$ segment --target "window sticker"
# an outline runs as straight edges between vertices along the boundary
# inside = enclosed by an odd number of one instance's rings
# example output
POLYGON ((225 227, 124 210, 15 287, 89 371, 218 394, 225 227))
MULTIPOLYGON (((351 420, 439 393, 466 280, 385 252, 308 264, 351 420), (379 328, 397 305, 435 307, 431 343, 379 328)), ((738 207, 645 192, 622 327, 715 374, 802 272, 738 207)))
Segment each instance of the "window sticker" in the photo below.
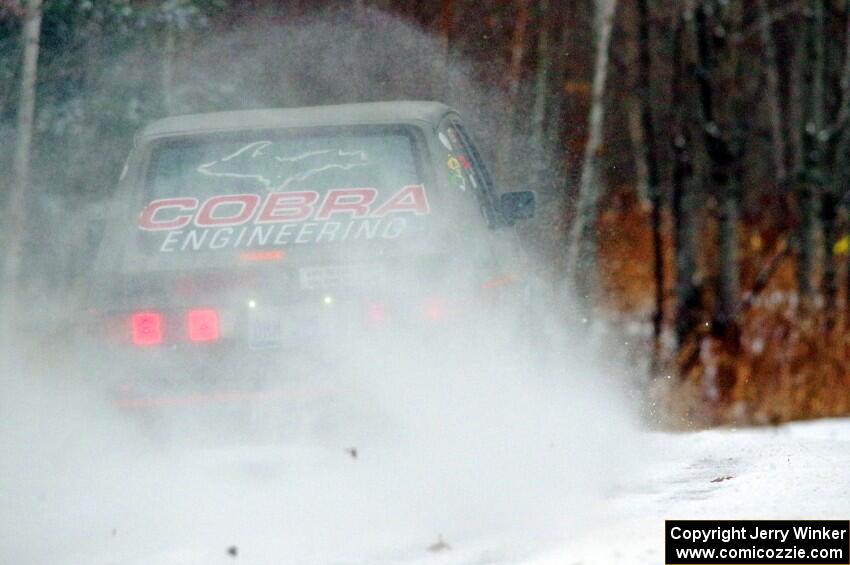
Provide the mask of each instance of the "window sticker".
POLYGON ((378 190, 371 188, 350 188, 332 189, 321 195, 315 191, 270 192, 263 198, 253 193, 212 196, 203 201, 193 197, 179 197, 153 200, 140 213, 137 227, 144 233, 159 232, 158 251, 162 253, 226 249, 241 249, 298 244, 313 244, 376 239, 392 240, 405 235, 412 217, 430 215, 431 209, 424 185, 410 185, 400 189, 382 202, 378 202, 378 190))
POLYGON ((459 190, 466 191, 466 180, 462 171, 462 167, 460 159, 453 154, 450 154, 447 160, 447 166, 450 172, 451 180, 459 190))
POLYGON ((143 192, 138 201, 138 217, 130 225, 132 235, 126 263, 138 270, 176 266, 198 268, 228 264, 230 256, 253 252, 289 251, 299 247, 322 246, 365 246, 399 240, 418 243, 439 224, 432 219, 430 196, 421 178, 414 138, 403 131, 390 128, 329 129, 325 130, 268 132, 252 138, 247 131, 226 135, 165 140, 156 146, 149 163, 143 192))
POLYGON ((272 141, 262 141, 252 143, 225 157, 199 166, 197 172, 207 176, 256 180, 267 189, 275 188, 279 190, 284 190, 293 183, 302 181, 312 176, 335 169, 346 171, 356 167, 362 167, 371 164, 364 150, 349 151, 325 149, 309 151, 293 155, 280 155, 273 152, 272 141))
POLYGON ((448 152, 446 163, 450 175, 450 179, 453 185, 462 191, 466 192, 468 183, 477 188, 477 183, 473 177, 472 168, 468 159, 461 151, 461 145, 459 145, 457 135, 453 128, 449 127, 445 133, 439 132, 438 136, 442 144, 447 148, 448 152))

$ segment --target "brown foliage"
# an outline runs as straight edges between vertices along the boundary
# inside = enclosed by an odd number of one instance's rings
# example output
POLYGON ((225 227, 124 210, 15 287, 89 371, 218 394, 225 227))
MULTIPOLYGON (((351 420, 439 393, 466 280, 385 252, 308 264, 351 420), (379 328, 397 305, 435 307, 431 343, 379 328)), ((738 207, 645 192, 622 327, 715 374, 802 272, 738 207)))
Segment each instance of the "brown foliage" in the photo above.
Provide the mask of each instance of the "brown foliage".
MULTIPOLYGON (((774 229, 757 220, 744 219, 741 223, 740 255, 743 290, 751 289, 767 263, 776 261, 769 279, 760 291, 747 299, 738 319, 729 327, 720 329, 704 324, 667 362, 678 378, 667 381, 664 394, 673 426, 686 428, 731 424, 767 424, 802 419, 850 414, 850 333, 842 322, 827 330, 825 312, 816 305, 807 312, 800 304, 795 290, 793 254, 783 254, 777 261, 776 254, 786 244, 774 229)), ((600 220, 601 277, 608 305, 617 312, 633 317, 650 318, 653 302, 652 249, 647 210, 620 191, 616 191, 600 220)), ((702 228, 705 247, 710 248, 715 229, 710 221, 702 228)), ((709 287, 712 283, 710 259, 704 267, 709 287)), ((664 252, 672 256, 671 242, 667 239, 664 252)), ((664 290, 669 298, 673 288, 664 290)), ((665 279, 671 282, 672 272, 665 279)))

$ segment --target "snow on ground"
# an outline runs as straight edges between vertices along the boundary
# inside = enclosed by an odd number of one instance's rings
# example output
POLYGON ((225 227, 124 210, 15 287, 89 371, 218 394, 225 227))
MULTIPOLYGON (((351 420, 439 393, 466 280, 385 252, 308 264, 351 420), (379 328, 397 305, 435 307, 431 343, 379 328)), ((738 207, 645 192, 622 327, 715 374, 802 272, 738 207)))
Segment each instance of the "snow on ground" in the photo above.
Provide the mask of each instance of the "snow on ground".
MULTIPOLYGON (((134 466, 127 468, 127 454, 105 454, 97 466, 98 479, 66 476, 48 489, 23 484, 13 501, 17 530, 28 533, 16 542, 32 543, 41 536, 45 552, 31 552, 43 563, 223 564, 232 563, 405 563, 421 565, 524 563, 529 565, 618 563, 662 564, 664 518, 848 518, 850 509, 850 420, 834 419, 772 428, 673 434, 641 431, 628 440, 639 444, 645 456, 614 482, 603 496, 571 496, 572 505, 562 507, 563 528, 531 530, 523 525, 538 522, 533 504, 514 516, 516 530, 490 518, 480 506, 481 493, 471 493, 468 510, 462 499, 442 502, 459 516, 442 532, 432 532, 433 517, 444 515, 431 509, 439 485, 423 484, 419 501, 407 482, 390 475, 406 471, 395 463, 389 470, 382 465, 383 452, 359 452, 357 459, 336 449, 291 446, 200 449, 172 453, 166 466, 161 455, 134 453, 134 466), (65 506, 49 507, 59 488, 69 489, 59 497, 65 506), (102 520, 107 508, 118 518, 108 524, 102 520), (298 560, 280 559, 291 550, 298 560), (401 509, 421 515, 395 515, 401 509)), ((528 486, 514 480, 493 493, 494 505, 505 504, 503 493, 520 492, 528 486)), ((422 464, 411 451, 409 472, 422 464)), ((58 457, 56 471, 60 478, 67 462, 58 457)), ((12 542, 17 557, 29 553, 12 542)))
POLYGON ((644 435, 647 450, 653 454, 645 468, 626 478, 604 503, 603 520, 594 524, 587 523, 559 548, 528 559, 528 565, 617 563, 624 564, 663 564, 663 519, 846 519, 850 513, 850 418, 788 424, 777 428, 716 430, 697 433, 670 434, 654 433, 644 435))
POLYGON ((50 381, 17 371, 0 372, 0 501, 0 562, 19 565, 114 564, 146 565, 303 563, 352 565, 381 564, 441 565, 522 563, 531 565, 662 564, 664 518, 846 518, 850 513, 850 419, 825 420, 777 427, 672 434, 635 429, 624 399, 607 388, 599 370, 578 358, 556 366, 584 368, 529 378, 524 366, 512 367, 483 355, 459 374, 451 361, 396 361, 398 370, 372 379, 356 373, 367 401, 387 417, 360 430, 354 419, 344 419, 347 434, 360 440, 285 442, 206 442, 192 418, 178 418, 163 428, 114 410, 106 410, 88 375, 54 374, 50 381), (188 437, 188 443, 162 441, 165 429, 173 437, 188 437), (393 429, 384 441, 373 427, 393 429))

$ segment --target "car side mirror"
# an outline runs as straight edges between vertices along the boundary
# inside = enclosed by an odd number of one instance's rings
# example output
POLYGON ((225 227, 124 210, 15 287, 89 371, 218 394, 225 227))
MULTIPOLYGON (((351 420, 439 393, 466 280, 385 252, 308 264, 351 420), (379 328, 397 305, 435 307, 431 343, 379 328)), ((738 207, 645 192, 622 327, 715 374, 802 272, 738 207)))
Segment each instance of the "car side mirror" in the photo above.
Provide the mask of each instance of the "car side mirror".
POLYGON ((505 193, 500 196, 500 209, 502 214, 506 221, 510 224, 517 220, 532 218, 535 212, 535 193, 532 191, 517 191, 505 193))

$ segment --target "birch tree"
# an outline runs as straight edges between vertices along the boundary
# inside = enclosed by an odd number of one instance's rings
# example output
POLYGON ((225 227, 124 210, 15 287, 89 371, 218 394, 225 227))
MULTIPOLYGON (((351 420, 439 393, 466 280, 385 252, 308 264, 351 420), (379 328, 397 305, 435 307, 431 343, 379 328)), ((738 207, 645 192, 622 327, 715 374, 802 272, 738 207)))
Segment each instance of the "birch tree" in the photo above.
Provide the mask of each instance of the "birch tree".
POLYGON ((26 197, 31 187, 31 152, 34 124, 37 70, 40 44, 40 37, 42 14, 42 0, 28 0, 25 7, 24 21, 22 34, 23 57, 17 120, 17 136, 14 156, 12 181, 6 205, 6 214, 4 231, 6 232, 2 278, 3 283, 0 287, 2 294, 2 307, 0 311, 3 320, 0 332, 4 344, 11 336, 11 332, 16 319, 16 300, 20 298, 18 294, 18 284, 20 273, 20 260, 23 248, 26 224, 25 219, 26 197))
POLYGON ((573 284, 580 307, 586 311, 593 301, 596 283, 597 251, 596 225, 601 192, 598 157, 603 141, 605 115, 606 83, 608 73, 611 38, 617 4, 616 0, 595 0, 595 52, 591 90, 591 105, 588 118, 588 136, 584 151, 583 161, 577 197, 576 214, 570 229, 567 245, 567 272, 569 284, 573 284))

